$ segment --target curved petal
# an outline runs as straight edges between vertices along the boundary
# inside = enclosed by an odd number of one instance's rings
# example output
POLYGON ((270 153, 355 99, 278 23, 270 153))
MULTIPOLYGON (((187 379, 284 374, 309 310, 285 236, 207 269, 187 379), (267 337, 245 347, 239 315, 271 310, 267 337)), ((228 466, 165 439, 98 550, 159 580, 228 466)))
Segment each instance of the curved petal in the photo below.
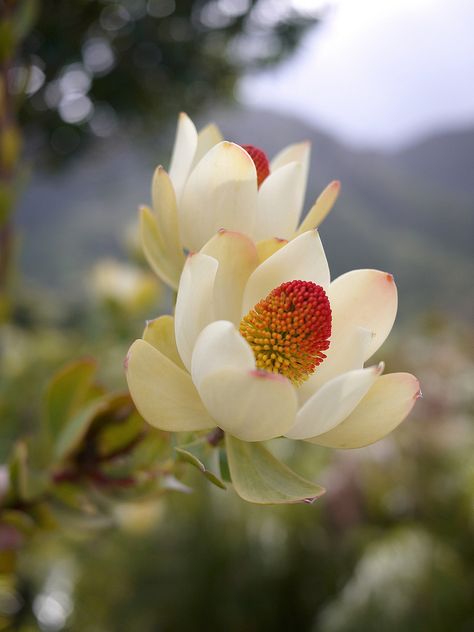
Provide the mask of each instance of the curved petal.
POLYGON ((208 375, 202 380, 198 389, 202 400, 209 412, 216 421, 218 426, 230 434, 244 441, 262 441, 283 435, 294 422, 297 405, 297 400, 295 390, 289 381, 281 376, 269 372, 254 370, 250 371, 230 368, 223 368, 208 375))
POLYGON ((250 347, 231 322, 222 320, 216 321, 205 327, 198 337, 193 351, 191 367, 191 375, 194 383, 198 389, 204 378, 208 375, 224 368, 241 369, 251 371, 255 369, 255 360, 254 355, 250 347))
POLYGON ((311 150, 311 144, 308 140, 303 142, 292 144, 281 150, 272 160, 270 164, 271 173, 275 171, 291 162, 297 162, 302 165, 303 185, 305 188, 308 175, 311 150))
POLYGON ((266 297, 270 291, 287 281, 298 280, 311 281, 326 288, 329 284, 329 269, 323 247, 317 231, 308 231, 285 245, 262 263, 250 276, 244 292, 242 314, 244 315, 260 300, 266 297))
POLYGON ((259 240, 273 236, 286 239, 290 239, 293 235, 298 223, 302 208, 304 197, 304 182, 302 164, 295 162, 291 162, 271 173, 263 182, 258 192, 258 197, 256 223, 254 231, 254 238, 259 240))
POLYGON ((171 180, 169 176, 162 166, 158 166, 154 173, 152 184, 152 194, 153 210, 157 218, 158 227, 169 257, 173 260, 176 268, 182 269, 185 259, 181 243, 179 232, 178 213, 175 192, 171 180))
POLYGON ((143 335, 143 339, 157 349, 181 368, 185 368, 180 357, 176 344, 174 328, 174 318, 169 315, 163 315, 153 320, 147 321, 143 335))
POLYGON ((273 237, 268 239, 262 240, 256 243, 256 246, 259 260, 260 264, 272 255, 286 244, 288 243, 288 240, 273 237))
POLYGON ((176 136, 170 163, 169 174, 175 190, 178 199, 181 197, 182 191, 191 169, 198 143, 198 135, 192 120, 183 112, 179 114, 176 136))
POLYGON ((254 227, 257 199, 257 182, 255 166, 247 152, 236 144, 224 141, 220 143, 207 152, 191 173, 184 189, 180 206, 180 223, 182 240, 185 247, 192 251, 199 250, 221 227, 251 235, 254 227))
POLYGON ((204 127, 198 134, 198 140, 196 153, 192 164, 193 168, 209 150, 223 140, 222 134, 217 126, 213 122, 204 127))
POLYGON ((325 352, 327 357, 317 368, 314 374, 309 377, 298 389, 298 396, 300 405, 306 401, 324 384, 338 375, 363 367, 364 361, 372 336, 372 332, 358 326, 353 332, 351 329, 351 335, 332 337, 329 349, 325 352))
POLYGON ((256 246, 252 240, 241 233, 221 230, 202 248, 201 253, 211 256, 217 260, 219 264, 214 285, 214 303, 216 319, 230 320, 235 324, 239 323, 241 316, 240 312, 241 308, 243 292, 249 276, 257 266, 259 262, 256 246))
POLYGON ((164 240, 159 228, 157 218, 153 213, 149 207, 143 206, 140 209, 140 230, 143 252, 151 268, 167 285, 177 289, 182 268, 182 264, 177 257, 170 256, 167 245, 164 240))
POLYGON ((177 347, 181 358, 186 368, 190 370, 193 347, 198 336, 204 327, 214 320, 213 295, 215 278, 219 262, 209 256, 198 253, 188 257, 180 280, 176 302, 175 313, 175 334, 177 347))
POLYGON ((332 209, 339 195, 341 186, 339 181, 332 181, 322 192, 317 199, 315 203, 301 223, 296 233, 298 235, 309 230, 318 228, 332 209))
POLYGON ((299 409, 294 426, 286 433, 287 437, 294 439, 306 439, 314 437, 333 428, 343 421, 354 409, 366 394, 374 383, 378 376, 383 370, 383 362, 380 365, 363 369, 359 369, 342 374, 326 383, 299 409))
POLYGON ((181 369, 157 349, 143 340, 136 340, 132 345, 128 353, 126 361, 126 375, 131 396, 138 410, 147 422, 156 427, 168 431, 191 431, 207 429, 216 425, 204 407, 188 373, 181 369))
POLYGON ((406 373, 396 373, 380 376, 375 383, 353 412, 340 424, 331 430, 309 441, 320 445, 335 448, 347 449, 364 447, 381 439, 393 430, 408 416, 416 401, 421 395, 419 381, 413 375, 406 373))
POLYGON ((329 287, 328 294, 331 306, 333 319, 332 324, 332 339, 352 335, 356 327, 361 327, 373 333, 364 357, 364 361, 370 358, 384 342, 391 330, 396 316, 397 308, 397 289, 392 275, 376 270, 354 270, 344 274, 333 281, 329 287))

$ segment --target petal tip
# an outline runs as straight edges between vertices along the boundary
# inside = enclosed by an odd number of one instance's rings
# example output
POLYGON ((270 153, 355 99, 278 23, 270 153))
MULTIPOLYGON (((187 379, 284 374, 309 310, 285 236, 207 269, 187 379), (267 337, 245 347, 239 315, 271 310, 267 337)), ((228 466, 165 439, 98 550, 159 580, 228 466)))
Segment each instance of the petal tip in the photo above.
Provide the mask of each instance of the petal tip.
POLYGON ((218 229, 217 234, 219 236, 226 236, 228 235, 233 237, 242 239, 246 241, 249 241, 249 239, 245 234, 235 230, 227 229, 222 227, 218 229))
POLYGON ((417 389, 414 395, 414 400, 423 399, 423 395, 420 383, 418 379, 416 377, 415 380, 417 384, 417 389))
POLYGON ((156 166, 155 173, 155 177, 161 177, 164 175, 169 175, 163 165, 160 164, 156 166))

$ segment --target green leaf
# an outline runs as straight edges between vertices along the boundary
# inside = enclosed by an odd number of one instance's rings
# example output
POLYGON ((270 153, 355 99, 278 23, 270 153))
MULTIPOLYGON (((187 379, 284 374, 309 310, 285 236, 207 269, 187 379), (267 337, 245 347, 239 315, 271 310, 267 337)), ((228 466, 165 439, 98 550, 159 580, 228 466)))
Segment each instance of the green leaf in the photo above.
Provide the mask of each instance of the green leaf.
POLYGON ((3 63, 11 57, 13 56, 15 44, 15 35, 13 26, 11 21, 5 19, 0 22, 0 63, 3 63))
POLYGON ((64 426, 55 441, 54 450, 53 454, 55 459, 62 460, 78 447, 88 430, 95 417, 105 411, 107 407, 109 399, 105 396, 88 403, 73 416, 64 426))
POLYGON ((70 508, 82 511, 91 514, 98 512, 86 492, 86 488, 78 484, 67 482, 62 482, 55 485, 52 490, 51 494, 53 498, 58 500, 65 505, 70 508))
POLYGON ((8 499, 24 499, 27 494, 27 481, 28 477, 27 470, 27 447, 26 442, 20 440, 14 447, 12 455, 9 464, 9 480, 8 499))
POLYGON ((170 456, 169 437, 166 433, 151 428, 148 433, 133 449, 130 454, 133 470, 146 470, 154 466, 159 462, 164 460, 170 456))
POLYGON ((213 449, 202 441, 197 441, 183 446, 175 447, 179 460, 190 464, 197 468, 208 480, 221 489, 226 489, 226 486, 224 482, 210 470, 206 464, 212 457, 213 449))
MULTIPOLYGON (((140 437, 144 432, 144 422, 138 412, 132 409, 125 419, 114 419, 113 410, 111 412, 109 422, 107 419, 109 411, 107 410, 106 421, 98 433, 96 439, 96 447, 98 454, 102 457, 108 457, 119 451, 124 450, 140 437)), ((119 405, 128 399, 122 398, 117 398, 118 412, 120 412, 119 405)))
POLYGON ((20 500, 29 502, 40 496, 47 488, 49 481, 47 473, 35 467, 31 462, 31 458, 30 449, 27 441, 20 441, 15 445, 9 465, 9 482, 8 499, 14 501, 20 500))
POLYGON ((261 443, 253 442, 244 442, 226 434, 226 445, 230 472, 235 491, 244 500, 258 504, 281 504, 302 502, 311 503, 325 492, 323 488, 301 477, 273 456, 261 443))
POLYGON ((14 15, 13 24, 14 35, 16 40, 19 41, 25 37, 30 32, 37 17, 38 11, 38 5, 37 0, 22 0, 19 5, 14 15))
POLYGON ((218 446, 219 463, 219 467, 222 479, 226 482, 231 483, 231 478, 229 468, 227 453, 225 447, 218 446))
POLYGON ((54 440, 63 429, 67 422, 88 399, 96 369, 96 365, 93 360, 85 359, 69 365, 56 374, 49 384, 46 394, 46 423, 49 436, 54 440))

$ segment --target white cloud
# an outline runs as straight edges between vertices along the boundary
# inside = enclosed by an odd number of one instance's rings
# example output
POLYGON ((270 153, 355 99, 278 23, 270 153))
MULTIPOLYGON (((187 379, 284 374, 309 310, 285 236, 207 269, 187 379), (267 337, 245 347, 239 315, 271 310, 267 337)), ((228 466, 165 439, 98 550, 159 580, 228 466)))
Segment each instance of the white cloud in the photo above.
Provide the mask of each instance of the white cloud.
POLYGON ((242 80, 240 93, 245 102, 276 108, 298 114, 315 124, 322 126, 350 142, 363 145, 398 145, 439 128, 474 124, 474 39, 471 32, 474 19, 474 3, 469 0, 339 0, 325 22, 304 39, 297 53, 278 69, 242 80))

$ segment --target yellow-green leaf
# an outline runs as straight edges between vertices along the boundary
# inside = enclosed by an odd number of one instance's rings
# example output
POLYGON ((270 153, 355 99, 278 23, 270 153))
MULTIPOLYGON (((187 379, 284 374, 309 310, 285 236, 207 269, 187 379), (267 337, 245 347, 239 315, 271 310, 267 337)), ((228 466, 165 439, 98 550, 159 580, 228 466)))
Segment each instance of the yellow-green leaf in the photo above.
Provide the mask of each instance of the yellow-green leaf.
POLYGON ((302 502, 311 503, 325 492, 324 488, 301 477, 284 464, 275 458, 260 442, 244 442, 226 434, 226 445, 230 472, 235 491, 244 500, 258 504, 284 504, 302 502))
POLYGON ((211 482, 218 487, 222 489, 226 489, 225 483, 215 474, 210 470, 207 463, 212 456, 213 450, 210 446, 205 445, 203 441, 197 441, 186 445, 174 448, 178 455, 178 459, 194 466, 211 482))
POLYGON ((57 373, 51 381, 46 392, 46 424, 49 435, 53 440, 62 430, 70 418, 87 399, 96 370, 96 363, 92 360, 84 359, 67 366, 57 373))
POLYGON ((105 411, 108 403, 108 398, 102 397, 87 404, 76 413, 63 427, 55 442, 54 449, 54 457, 58 460, 63 459, 76 449, 87 432, 91 424, 95 417, 105 411))

